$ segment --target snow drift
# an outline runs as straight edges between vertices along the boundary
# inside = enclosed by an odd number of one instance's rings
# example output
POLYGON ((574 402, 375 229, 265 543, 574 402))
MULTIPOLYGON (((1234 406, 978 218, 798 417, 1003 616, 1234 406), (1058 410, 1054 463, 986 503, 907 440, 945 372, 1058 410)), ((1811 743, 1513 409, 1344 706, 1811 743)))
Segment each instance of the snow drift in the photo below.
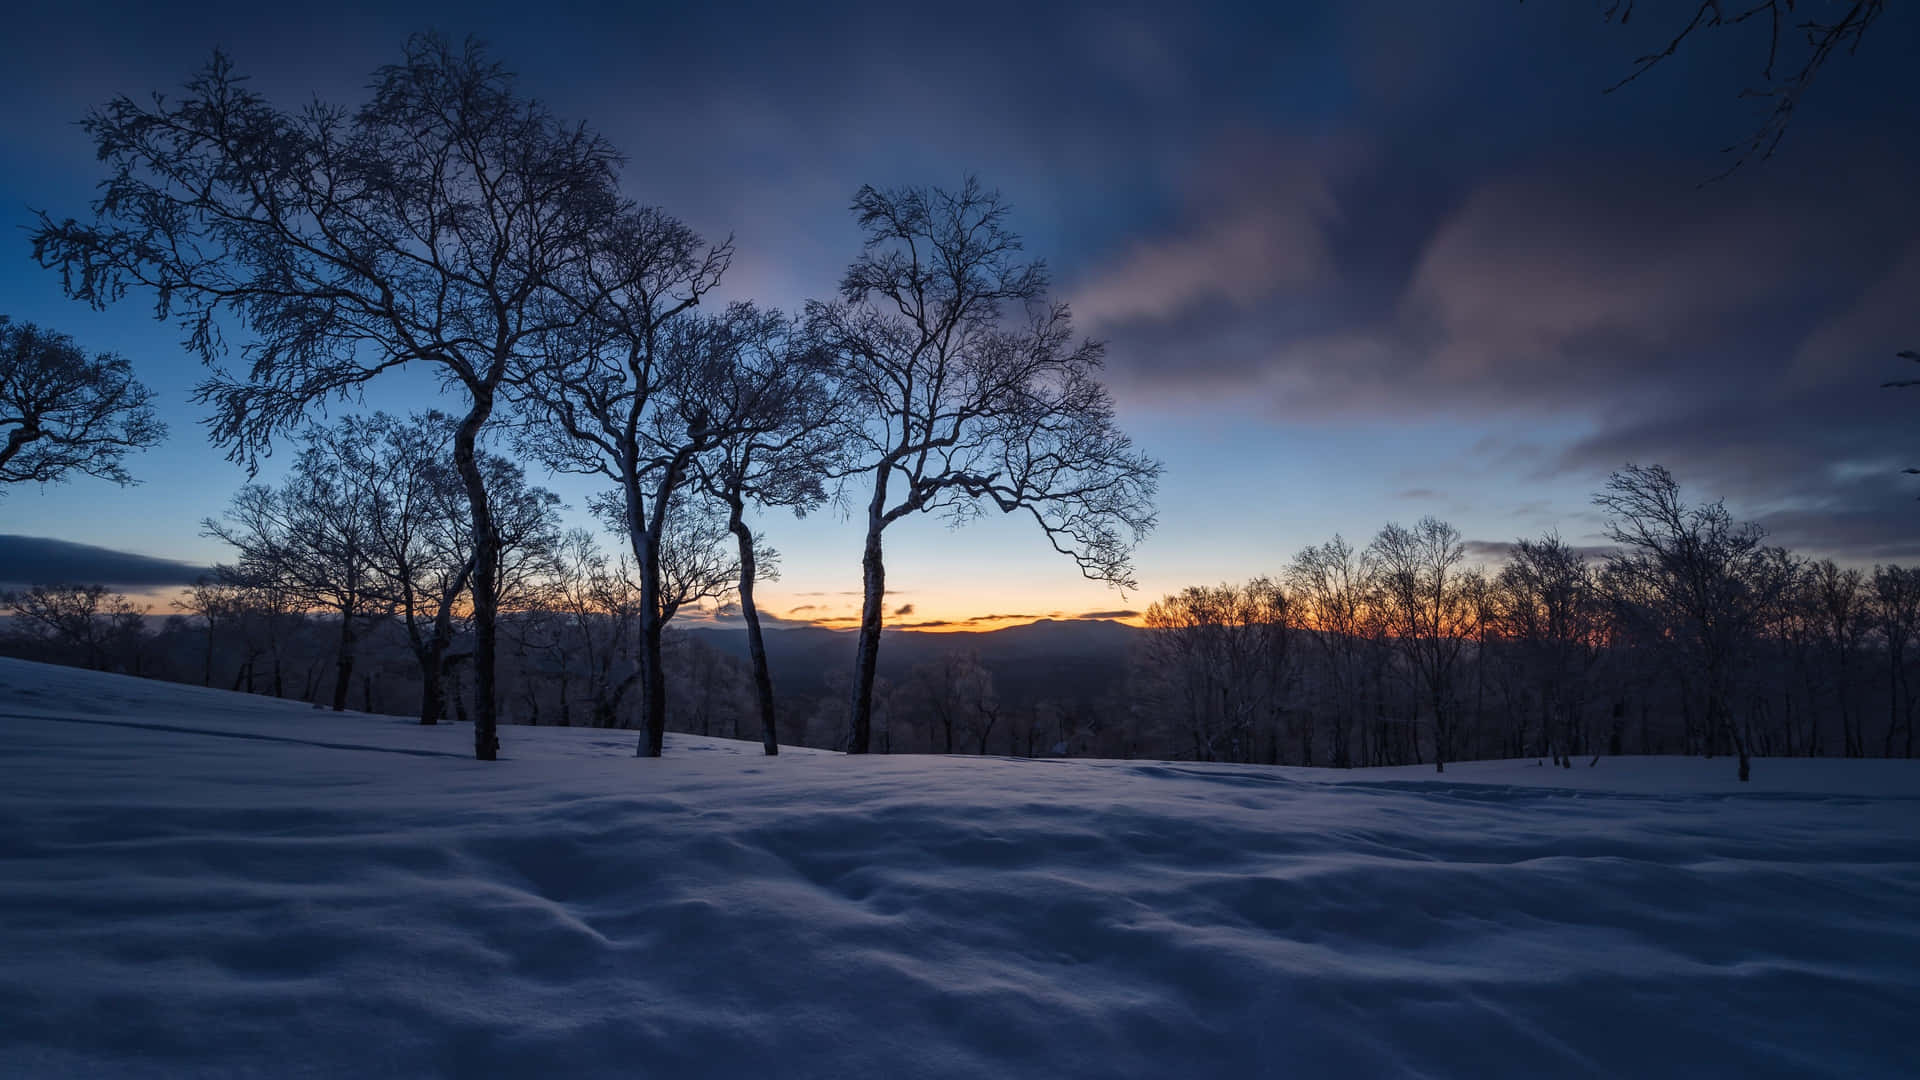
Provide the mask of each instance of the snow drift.
POLYGON ((1168 763, 845 757, 801 750, 766 760, 753 745, 670 736, 666 759, 634 759, 630 732, 507 728, 502 763, 469 761, 470 732, 8 660, 0 667, 0 1076, 849 1076, 853 1077, 1893 1075, 1912 1071, 1920 984, 1920 767, 1897 761, 1760 761, 1744 787, 1727 761, 1616 759, 1560 771, 1520 762, 1345 773, 1168 763))

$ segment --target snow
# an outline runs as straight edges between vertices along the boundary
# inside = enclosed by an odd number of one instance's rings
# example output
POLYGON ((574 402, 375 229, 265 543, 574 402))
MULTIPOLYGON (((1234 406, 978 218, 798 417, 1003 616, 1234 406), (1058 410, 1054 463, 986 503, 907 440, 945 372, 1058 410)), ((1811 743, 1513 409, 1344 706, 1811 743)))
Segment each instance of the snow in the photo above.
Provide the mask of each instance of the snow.
POLYGON ((506 728, 502 763, 469 760, 470 731, 0 659, 0 1076, 620 1076, 919 1077, 1912 1075, 1920 1063, 1920 769, 1910 762, 1758 760, 1745 788, 1728 760, 1614 759, 1555 770, 1527 761, 1347 772, 1158 763, 843 756, 670 735, 665 760, 635 760, 630 732, 506 728))

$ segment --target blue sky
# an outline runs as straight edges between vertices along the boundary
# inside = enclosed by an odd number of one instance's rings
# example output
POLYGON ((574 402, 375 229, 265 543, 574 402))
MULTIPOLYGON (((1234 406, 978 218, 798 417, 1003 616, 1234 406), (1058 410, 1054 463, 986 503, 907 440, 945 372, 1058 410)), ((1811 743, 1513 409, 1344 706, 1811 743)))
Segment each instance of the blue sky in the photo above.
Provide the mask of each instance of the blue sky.
MULTIPOLYGON (((859 240, 845 203, 860 184, 956 183, 968 171, 1006 192, 1031 251, 1047 258, 1083 329, 1110 342, 1110 380, 1127 430, 1165 464, 1159 529, 1137 554, 1143 596, 1087 584, 1022 521, 982 521, 956 533, 929 519, 890 530, 890 582, 919 619, 1118 610, 1182 585, 1277 571, 1298 548, 1340 531, 1360 543, 1387 521, 1443 515, 1475 540, 1502 541, 1555 526, 1574 543, 1596 539, 1588 495, 1624 461, 1667 463, 1696 495, 1722 497, 1798 549, 1860 563, 1920 557, 1909 478, 1915 401, 1876 388, 1920 340, 1920 216, 1911 199, 1918 129, 1908 76, 1920 15, 1896 4, 1860 51, 1825 72, 1776 158, 1702 187, 1760 115, 1737 91, 1756 82, 1766 43, 1750 28, 1718 32, 1629 88, 1603 95, 1686 6, 1643 3, 1631 25, 1608 24, 1591 3, 1361 3, 1064 8, 1032 3, 941 8, 780 5, 657 9, 627 5, 318 7, 30 4, 9 18, 21 47, 0 75, 0 310, 125 354, 160 395, 173 438, 129 463, 142 484, 124 490, 86 479, 0 500, 0 530, 203 563, 223 554, 197 531, 246 478, 205 443, 188 395, 204 373, 138 297, 99 313, 74 303, 27 257, 30 209, 81 217, 100 169, 75 121, 111 95, 177 87, 217 44, 282 104, 318 96, 348 102, 413 29, 477 35, 558 113, 596 126, 628 155, 628 191, 739 247, 726 292, 788 307, 830 293, 859 240)), ((764 523, 785 567, 768 607, 799 618, 851 611, 858 582, 858 530, 830 512, 764 523)), ((369 393, 367 407, 403 411, 433 404, 432 380, 404 372, 369 393)), ((553 479, 581 522, 589 488, 576 478, 553 479)))

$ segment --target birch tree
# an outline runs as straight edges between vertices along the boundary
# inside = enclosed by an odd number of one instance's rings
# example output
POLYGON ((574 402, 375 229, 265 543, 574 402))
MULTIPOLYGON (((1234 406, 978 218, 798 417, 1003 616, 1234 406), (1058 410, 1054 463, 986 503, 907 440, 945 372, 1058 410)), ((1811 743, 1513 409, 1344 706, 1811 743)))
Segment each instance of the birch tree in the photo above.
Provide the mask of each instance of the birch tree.
POLYGON ((1074 336, 1067 304, 1048 300, 1045 263, 1023 257, 1021 238, 1008 227, 1006 202, 970 178, 958 189, 861 187, 851 206, 864 236, 864 249, 842 277, 839 300, 808 305, 810 328, 838 359, 843 387, 857 416, 846 435, 870 484, 864 501, 863 594, 846 750, 869 752, 885 596, 884 533, 911 514, 935 514, 957 524, 992 510, 1029 515, 1055 550, 1070 557, 1085 576, 1122 588, 1132 587, 1131 551, 1153 525, 1152 500, 1161 466, 1136 450, 1115 422, 1112 401, 1099 380, 1103 346, 1074 336))
POLYGON ((175 97, 119 98, 89 113, 83 123, 108 171, 89 223, 40 214, 32 245, 38 262, 59 272, 68 294, 102 307, 136 291, 152 298, 156 317, 177 321, 188 347, 214 369, 196 397, 211 408, 210 435, 237 460, 252 464, 326 401, 345 399, 390 370, 417 364, 434 373, 464 404, 451 455, 466 492, 476 560, 471 586, 475 626, 476 757, 497 757, 495 661, 497 538, 478 448, 481 433, 534 357, 533 344, 578 315, 578 305, 558 303, 552 287, 585 254, 587 239, 617 211, 615 150, 591 130, 562 122, 518 90, 512 77, 477 46, 420 35, 408 41, 401 61, 374 73, 369 100, 357 109, 319 101, 287 110, 251 90, 225 54, 219 54, 175 97), (229 330, 244 331, 242 372, 225 370, 229 330))
POLYGON ((755 590, 756 582, 774 578, 774 556, 747 520, 748 509, 784 508, 802 516, 828 500, 828 483, 845 472, 848 456, 843 435, 844 402, 823 355, 799 325, 777 313, 767 312, 745 325, 725 384, 719 387, 725 399, 754 403, 734 429, 719 436, 711 452, 695 459, 700 482, 707 494, 726 508, 727 527, 737 543, 739 574, 735 597, 745 626, 763 745, 768 756, 778 754, 777 710, 755 590))

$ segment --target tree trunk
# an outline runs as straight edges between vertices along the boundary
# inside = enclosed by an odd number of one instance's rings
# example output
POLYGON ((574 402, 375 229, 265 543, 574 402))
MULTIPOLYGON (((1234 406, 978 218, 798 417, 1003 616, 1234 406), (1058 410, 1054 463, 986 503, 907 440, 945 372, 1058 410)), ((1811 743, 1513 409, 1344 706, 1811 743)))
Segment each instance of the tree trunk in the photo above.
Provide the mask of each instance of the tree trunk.
MULTIPOLYGON (((649 520, 640 496, 637 479, 630 479, 626 487, 629 541, 639 565, 641 590, 639 621, 640 645, 639 667, 642 686, 642 723, 635 756, 658 757, 663 755, 666 701, 661 640, 662 624, 660 613, 661 583, 659 564, 662 532, 666 515, 664 499, 656 494, 653 510, 653 521, 649 520)), ((669 484, 663 483, 662 492, 669 490, 669 484)), ((631 462, 627 474, 632 477, 631 462)))
POLYGON ((641 618, 644 727, 637 756, 658 757, 663 755, 667 699, 663 667, 662 633, 663 625, 657 609, 659 592, 657 564, 643 579, 641 618))
POLYGON ((762 727, 763 744, 766 755, 774 756, 779 753, 776 722, 776 707, 762 629, 754 597, 754 585, 758 573, 751 530, 743 521, 743 503, 736 498, 730 502, 729 527, 737 538, 739 549, 740 575, 738 591, 741 609, 746 626, 751 664, 762 727))
POLYGON ((468 498, 473 536, 473 569, 471 589, 475 627, 475 645, 473 655, 475 690, 474 738, 476 759, 484 761, 497 760, 499 749, 496 709, 497 575, 499 556, 499 542, 476 452, 476 439, 493 406, 491 386, 468 386, 473 400, 469 411, 456 430, 453 455, 468 498))
POLYGON ((847 753, 864 754, 869 751, 871 733, 873 693, 882 625, 885 584, 882 544, 883 517, 882 512, 888 477, 884 467, 876 476, 876 488, 870 511, 863 561, 863 602, 852 691, 851 729, 846 747, 847 753))
POLYGON ((341 712, 345 710, 350 692, 354 657, 353 608, 349 606, 342 610, 340 643, 336 663, 336 677, 332 700, 332 711, 341 712))
POLYGON ((419 723, 423 725, 436 725, 445 711, 445 704, 443 684, 443 666, 444 644, 435 642, 422 649, 419 658, 423 682, 419 718, 419 723))

